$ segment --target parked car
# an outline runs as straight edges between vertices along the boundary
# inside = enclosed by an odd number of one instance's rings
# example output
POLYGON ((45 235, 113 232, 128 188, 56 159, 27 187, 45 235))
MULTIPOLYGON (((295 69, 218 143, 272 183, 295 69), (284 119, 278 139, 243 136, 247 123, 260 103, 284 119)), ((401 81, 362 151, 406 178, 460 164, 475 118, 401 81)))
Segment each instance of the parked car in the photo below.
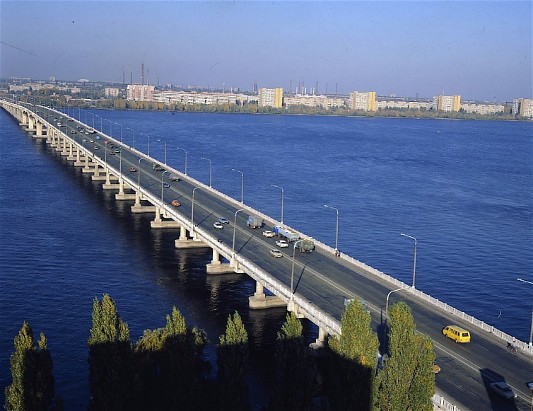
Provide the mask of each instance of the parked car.
POLYGON ((496 382, 489 384, 490 389, 500 396, 501 396, 507 399, 512 399, 517 397, 517 395, 516 395, 508 384, 502 381, 500 382, 496 382))
POLYGON ((275 233, 273 231, 267 230, 266 231, 262 231, 264 232, 262 233, 264 237, 270 238, 274 237, 275 233))
POLYGON ((220 223, 225 224, 229 224, 229 221, 224 217, 219 217, 218 220, 220 223))
POLYGON ((213 227, 216 229, 223 229, 224 227, 224 226, 221 222, 217 221, 213 224, 213 227))
POLYGON ((276 243, 277 246, 281 248, 288 248, 289 245, 288 245, 287 241, 283 240, 277 240, 276 243))
POLYGON ((283 257, 283 255, 281 251, 277 249, 271 249, 270 252, 271 256, 276 257, 274 258, 279 258, 283 257))
POLYGON ((179 207, 181 204, 177 199, 173 199, 175 200, 172 200, 171 205, 175 207, 179 207))

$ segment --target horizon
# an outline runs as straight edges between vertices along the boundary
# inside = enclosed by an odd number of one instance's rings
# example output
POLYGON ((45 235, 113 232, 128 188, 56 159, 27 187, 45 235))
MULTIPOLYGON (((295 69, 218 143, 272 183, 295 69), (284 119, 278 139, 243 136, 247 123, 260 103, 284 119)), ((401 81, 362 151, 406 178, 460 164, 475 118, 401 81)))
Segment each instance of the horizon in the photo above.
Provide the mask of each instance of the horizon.
POLYGON ((81 79, 122 84, 141 83, 141 66, 144 62, 144 83, 155 85, 191 86, 252 91, 255 82, 258 88, 280 87, 292 93, 299 85, 320 94, 348 94, 353 91, 375 91, 380 96, 430 98, 436 95, 460 95, 463 100, 494 102, 533 97, 532 30, 532 1, 473 1, 425 2, 421 1, 287 2, 240 2, 78 1, 72 2, 7 0, 0 3, 1 16, 0 77, 47 79, 54 77, 69 82, 81 79))

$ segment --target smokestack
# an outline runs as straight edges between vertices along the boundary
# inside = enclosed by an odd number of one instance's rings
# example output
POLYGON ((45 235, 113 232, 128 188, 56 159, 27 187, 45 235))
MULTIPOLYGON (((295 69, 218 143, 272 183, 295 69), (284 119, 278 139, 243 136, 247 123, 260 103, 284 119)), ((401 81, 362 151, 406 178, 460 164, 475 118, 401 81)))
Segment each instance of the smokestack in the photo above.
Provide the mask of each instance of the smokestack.
POLYGON ((144 64, 142 61, 141 70, 141 85, 144 85, 144 64))

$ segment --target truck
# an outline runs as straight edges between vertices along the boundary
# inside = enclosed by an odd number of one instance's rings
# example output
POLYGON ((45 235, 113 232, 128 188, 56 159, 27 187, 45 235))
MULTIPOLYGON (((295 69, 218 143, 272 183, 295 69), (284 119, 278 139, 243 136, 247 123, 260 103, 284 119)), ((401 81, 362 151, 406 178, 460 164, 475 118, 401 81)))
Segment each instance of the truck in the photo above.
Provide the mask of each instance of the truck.
POLYGON ((153 170, 156 171, 161 171, 164 169, 157 163, 153 163, 152 166, 153 170))
POLYGON ((304 252, 308 253, 315 249, 314 241, 310 239, 303 239, 295 243, 295 247, 299 249, 301 251, 299 252, 304 252))
POLYGON ((254 229, 257 228, 261 228, 263 224, 263 220, 260 218, 256 216, 250 215, 249 217, 248 215, 247 226, 254 229))
POLYGON ((297 240, 300 238, 299 235, 288 229, 281 226, 275 226, 273 229, 274 233, 279 236, 284 237, 287 241, 292 242, 297 240))

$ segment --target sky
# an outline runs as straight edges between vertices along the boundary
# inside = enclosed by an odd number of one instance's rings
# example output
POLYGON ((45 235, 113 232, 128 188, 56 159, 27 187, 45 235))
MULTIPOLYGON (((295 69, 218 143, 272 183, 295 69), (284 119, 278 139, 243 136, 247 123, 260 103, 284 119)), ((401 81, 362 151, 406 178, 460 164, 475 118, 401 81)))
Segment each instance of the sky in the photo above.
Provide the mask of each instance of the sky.
POLYGON ((22 1, 0 0, 0 77, 70 80, 87 79, 94 81, 141 83, 141 63, 145 65, 145 82, 156 85, 188 85, 252 91, 254 82, 259 87, 280 87, 294 91, 299 84, 309 93, 318 85, 317 92, 346 94, 355 91, 376 91, 378 95, 428 98, 438 94, 461 95, 463 100, 506 102, 518 97, 533 98, 533 1, 306 1, 302 2, 282 1, 188 1, 22 1))

